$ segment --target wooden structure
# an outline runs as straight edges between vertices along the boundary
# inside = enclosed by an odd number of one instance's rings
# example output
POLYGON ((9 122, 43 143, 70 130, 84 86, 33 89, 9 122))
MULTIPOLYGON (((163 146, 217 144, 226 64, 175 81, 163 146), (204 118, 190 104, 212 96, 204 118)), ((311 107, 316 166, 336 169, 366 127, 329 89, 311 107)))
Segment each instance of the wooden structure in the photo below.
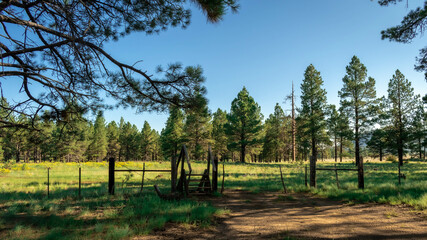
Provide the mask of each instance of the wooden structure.
POLYGON ((109 179, 108 190, 109 194, 114 195, 115 175, 114 177, 115 172, 142 172, 141 192, 143 188, 145 172, 167 172, 171 174, 171 193, 167 195, 161 193, 158 187, 154 186, 157 193, 161 198, 170 200, 173 199, 178 199, 184 196, 188 196, 191 194, 196 193, 209 194, 217 191, 218 167, 218 158, 213 156, 210 145, 209 145, 207 168, 201 173, 193 173, 187 150, 185 145, 183 145, 178 158, 173 157, 171 161, 171 169, 151 170, 145 168, 145 164, 143 165, 143 169, 115 169, 115 162, 114 158, 109 158, 109 179), (212 168, 212 176, 210 173, 212 168))
POLYGON ((176 174, 172 174, 172 176, 178 176, 178 172, 180 177, 176 179, 172 178, 172 182, 175 182, 177 179, 176 191, 182 194, 188 195, 192 193, 212 193, 217 191, 218 165, 218 159, 213 156, 210 145, 208 151, 207 168, 201 173, 194 173, 190 163, 187 150, 185 145, 183 145, 179 156, 175 164, 177 166, 172 168, 176 170, 176 174), (210 171, 212 167, 212 182, 210 176, 210 171))

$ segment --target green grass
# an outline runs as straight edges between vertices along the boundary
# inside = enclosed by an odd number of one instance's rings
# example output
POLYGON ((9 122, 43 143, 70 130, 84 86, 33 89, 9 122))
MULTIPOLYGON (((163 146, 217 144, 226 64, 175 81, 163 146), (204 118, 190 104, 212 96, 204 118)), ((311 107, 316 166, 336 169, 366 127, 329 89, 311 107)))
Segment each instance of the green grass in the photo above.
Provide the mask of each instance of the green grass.
MULTIPOLYGON (((0 165, 1 172, 0 177, 0 239, 92 239, 121 239, 149 233, 154 230, 163 228, 167 222, 173 222, 187 224, 195 224, 201 226, 208 225, 215 214, 222 214, 227 211, 215 208, 206 202, 199 202, 189 199, 178 201, 167 201, 159 199, 153 190, 153 185, 157 184, 163 192, 167 193, 170 189, 170 175, 162 173, 146 173, 145 177, 144 190, 140 194, 140 185, 142 177, 140 174, 117 173, 116 180, 116 196, 107 195, 108 173, 108 163, 66 163, 12 164, 0 165), (81 198, 78 197, 78 167, 82 167, 82 187, 81 198), (50 167, 50 194, 47 198, 47 167, 50 167)), ((138 162, 117 163, 116 168, 121 169, 142 169, 142 163, 138 162)), ((146 169, 168 169, 168 164, 162 163, 146 163, 146 169)))
MULTIPOLYGON (((163 229, 166 222, 172 222, 202 226, 209 225, 214 215, 227 214, 228 210, 215 208, 208 203, 189 199, 178 201, 165 201, 158 198, 153 191, 153 185, 157 184, 163 193, 170 191, 170 175, 166 173, 146 173, 143 192, 140 194, 141 174, 122 172, 116 174, 115 196, 107 195, 108 173, 108 164, 105 162, 80 164, 76 163, 52 163, 0 164, 0 239, 79 239, 83 238, 104 239, 120 239, 149 233, 156 229, 163 229), (82 167, 82 198, 78 197, 78 167, 82 167), (50 166, 50 194, 47 198, 47 170, 50 166)), ((304 184, 304 164, 234 163, 225 163, 225 188, 247 190, 255 194, 264 191, 282 191, 279 166, 281 165, 287 190, 293 192, 308 192, 333 199, 342 200, 352 203, 363 202, 374 202, 392 204, 406 204, 421 210, 427 209, 427 162, 412 160, 403 166, 402 171, 406 176, 401 185, 397 185, 397 163, 383 162, 365 162, 365 190, 357 190, 357 172, 339 172, 340 188, 336 187, 334 171, 317 171, 317 188, 307 188, 304 184)), ((116 169, 142 169, 142 162, 117 163, 116 169)), ((148 162, 145 169, 170 169, 170 163, 148 162)), ((202 173, 206 166, 206 162, 192 162, 193 172, 202 173)), ((334 162, 319 162, 318 167, 333 167, 334 162)), ((350 161, 337 166, 344 168, 354 168, 350 161)), ((222 162, 219 168, 219 186, 222 180, 222 162)), ((276 199, 280 201, 296 201, 291 197, 276 199)))

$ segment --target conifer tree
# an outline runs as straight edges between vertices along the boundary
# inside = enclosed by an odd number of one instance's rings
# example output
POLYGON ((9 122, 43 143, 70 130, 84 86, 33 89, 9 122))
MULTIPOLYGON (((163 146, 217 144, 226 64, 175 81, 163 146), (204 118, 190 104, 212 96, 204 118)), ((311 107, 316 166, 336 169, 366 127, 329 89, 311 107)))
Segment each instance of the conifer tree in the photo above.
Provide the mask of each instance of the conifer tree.
POLYGON ((410 130, 411 130, 411 138, 412 142, 410 146, 413 151, 419 153, 417 154, 419 158, 420 159, 425 159, 425 153, 427 146, 427 113, 424 106, 426 103, 419 102, 416 107, 416 109, 414 112, 410 130))
POLYGON ((210 122, 211 118, 210 110, 208 108, 207 104, 207 100, 202 94, 198 93, 196 97, 196 102, 193 108, 187 110, 185 121, 184 130, 184 136, 185 140, 188 144, 188 146, 191 150, 192 155, 195 160, 201 160, 203 156, 206 151, 210 138, 211 130, 211 126, 210 122))
POLYGON ((154 139, 153 132, 151 128, 151 127, 147 121, 144 121, 144 124, 142 129, 141 132, 140 151, 142 159, 143 160, 147 161, 150 158, 152 158, 152 154, 154 149, 154 139))
POLYGON ((329 134, 333 139, 334 145, 334 156, 335 162, 337 162, 338 154, 338 148, 337 143, 339 135, 339 121, 340 116, 337 110, 335 105, 330 105, 329 108, 329 117, 327 121, 327 123, 329 134))
POLYGON ((316 174, 317 148, 320 141, 323 136, 323 132, 326 128, 325 118, 326 102, 326 91, 322 88, 323 82, 319 71, 317 71, 313 65, 309 65, 304 74, 304 79, 301 85, 301 103, 300 116, 303 121, 305 135, 310 136, 311 144, 312 157, 310 160, 310 186, 315 187, 316 185, 316 174))
POLYGON ((102 112, 98 112, 93 128, 93 134, 91 137, 91 141, 88 148, 88 156, 89 160, 93 160, 100 161, 106 158, 107 152, 108 143, 107 140, 107 132, 105 124, 105 120, 103 116, 102 117, 102 112))
POLYGON ((410 122, 412 116, 411 115, 417 105, 419 97, 414 95, 414 90, 411 85, 411 84, 399 70, 396 70, 395 73, 389 83, 388 88, 388 98, 389 110, 387 115, 390 119, 392 123, 392 136, 394 136, 398 154, 399 164, 403 166, 403 158, 405 146, 408 140, 408 136, 409 132, 408 129, 410 122))
POLYGON ((220 159, 223 161, 227 153, 227 149, 228 139, 225 130, 225 125, 227 122, 227 113, 219 108, 218 108, 216 112, 213 114, 212 127, 212 135, 213 144, 212 148, 215 154, 216 154, 220 155, 220 159))
POLYGON ((237 97, 232 101, 230 113, 227 116, 226 133, 229 137, 230 141, 229 148, 234 150, 235 149, 240 149, 240 161, 245 162, 246 153, 247 147, 249 147, 259 143, 260 141, 259 135, 261 131, 262 127, 261 121, 263 117, 261 113, 261 109, 254 99, 249 94, 249 93, 244 86, 243 89, 239 92, 237 97))
POLYGON ((341 99, 341 104, 343 109, 349 117, 353 124, 355 147, 355 161, 357 166, 359 165, 360 153, 360 145, 361 135, 369 125, 371 119, 375 112, 376 99, 375 80, 370 77, 366 81, 367 75, 367 69, 356 56, 353 56, 351 61, 346 68, 346 74, 343 79, 344 87, 338 92, 341 99))
POLYGON ((180 146, 183 142, 183 137, 184 115, 181 109, 175 106, 171 106, 169 109, 169 116, 166 122, 166 126, 161 133, 161 137, 162 149, 165 157, 171 158, 177 155, 180 146))
POLYGON ((119 128, 114 120, 107 125, 107 130, 106 128, 107 134, 107 146, 108 144, 107 151, 107 157, 110 158, 110 157, 117 158, 119 154, 120 149, 119 138, 119 128))
POLYGON ((263 148, 263 155, 267 160, 273 158, 277 163, 281 160, 284 153, 285 143, 286 130, 285 125, 285 115, 283 110, 277 102, 273 114, 270 114, 269 118, 266 119, 264 127, 265 129, 265 134, 263 148))
POLYGON ((353 133, 350 128, 348 116, 344 112, 342 107, 340 107, 339 110, 339 116, 337 126, 339 141, 340 148, 339 151, 340 162, 342 162, 343 154, 343 147, 346 146, 351 145, 351 142, 348 140, 352 139, 352 137, 353 133))
POLYGON ((379 128, 373 131, 369 140, 367 143, 368 148, 377 153, 381 162, 383 160, 383 156, 385 152, 387 145, 387 132, 385 129, 379 128))

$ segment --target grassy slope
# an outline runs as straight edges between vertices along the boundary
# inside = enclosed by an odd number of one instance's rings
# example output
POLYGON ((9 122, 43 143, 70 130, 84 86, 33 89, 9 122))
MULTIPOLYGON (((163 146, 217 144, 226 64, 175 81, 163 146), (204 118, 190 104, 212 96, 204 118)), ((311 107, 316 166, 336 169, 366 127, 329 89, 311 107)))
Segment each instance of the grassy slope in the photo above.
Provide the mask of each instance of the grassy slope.
MULTIPOLYGON (((158 184, 165 193, 170 189, 170 176, 166 173, 146 173, 143 194, 139 194, 142 175, 138 174, 118 173, 116 177, 116 196, 107 196, 108 167, 106 162, 99 163, 52 163, 0 165, 0 238, 48 238, 55 239, 60 238, 78 239, 82 237, 116 239, 128 236, 147 233, 155 229, 162 228, 166 222, 177 222, 189 224, 207 225, 214 214, 221 214, 222 210, 216 209, 207 203, 186 200, 177 202, 160 200, 154 193, 152 185, 158 184), (78 198, 78 167, 82 167, 82 199, 78 198), (47 167, 50 167, 50 197, 46 198, 47 167)), ((427 162, 411 161, 403 166, 402 171, 407 177, 401 186, 397 186, 397 163, 366 163, 365 178, 366 190, 357 190, 357 172, 339 172, 341 188, 336 188, 334 172, 328 171, 318 172, 318 189, 309 189, 304 186, 304 165, 292 164, 281 164, 287 188, 292 191, 310 191, 321 196, 350 201, 369 201, 396 204, 406 203, 420 209, 427 209, 427 162)), ((225 187, 248 190, 253 192, 268 191, 280 191, 282 187, 280 180, 279 164, 251 164, 225 163, 225 187)), ((138 162, 117 163, 116 168, 142 169, 142 163, 138 162)), ((146 163, 146 169, 169 169, 169 163, 153 163, 146 163)), ((205 163, 192 163, 193 171, 199 173, 206 167, 205 163)), ((333 163, 318 163, 323 167, 332 167, 333 163)), ((342 163, 339 167, 354 167, 349 163, 342 163)), ((219 184, 221 182, 222 166, 220 166, 219 184)))

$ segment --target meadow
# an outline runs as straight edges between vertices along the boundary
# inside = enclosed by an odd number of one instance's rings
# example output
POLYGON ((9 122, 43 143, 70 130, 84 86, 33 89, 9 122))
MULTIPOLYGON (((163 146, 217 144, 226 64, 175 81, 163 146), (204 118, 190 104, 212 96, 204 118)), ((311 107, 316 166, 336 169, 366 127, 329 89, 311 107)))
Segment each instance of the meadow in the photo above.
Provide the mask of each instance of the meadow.
MULTIPOLYGON (((194 197, 179 201, 167 201, 159 199, 152 188, 156 183, 164 193, 170 192, 170 175, 166 173, 146 173, 142 193, 141 188, 142 175, 138 172, 131 173, 123 172, 116 173, 116 193, 113 197, 107 194, 108 176, 108 162, 68 163, 9 163, 0 164, 0 238, 9 239, 79 239, 83 237, 95 239, 119 239, 139 235, 143 235, 165 227, 166 222, 174 222, 186 225, 209 226, 215 216, 227 213, 228 209, 217 209, 208 202, 199 201, 194 197), (82 187, 80 198, 78 191, 79 167, 82 174, 82 187), (50 168, 49 175, 49 198, 47 194, 47 168, 50 168)), ((249 191, 255 194, 264 191, 283 191, 280 175, 279 165, 282 168, 285 184, 289 192, 305 192, 352 203, 363 202, 374 202, 392 204, 406 204, 416 210, 427 211, 427 161, 408 160, 401 169, 406 176, 399 187, 397 176, 397 163, 387 162, 377 162, 368 160, 365 164, 365 190, 357 190, 357 172, 339 172, 340 188, 336 186, 334 171, 317 171, 317 188, 307 188, 304 183, 304 168, 307 163, 220 163, 219 168, 219 188, 221 188, 223 164, 225 171, 225 189, 239 189, 249 191)), ((142 162, 118 162, 115 169, 142 169, 142 162)), ((145 162, 146 169, 170 169, 170 162, 145 162)), ((206 168, 206 162, 192 162, 193 172, 200 173, 206 168)), ((334 167, 334 161, 318 162, 318 167, 334 167)), ((347 168, 355 167, 350 160, 343 163, 338 163, 338 167, 347 168)), ((214 196, 220 198, 220 193, 214 196)))

